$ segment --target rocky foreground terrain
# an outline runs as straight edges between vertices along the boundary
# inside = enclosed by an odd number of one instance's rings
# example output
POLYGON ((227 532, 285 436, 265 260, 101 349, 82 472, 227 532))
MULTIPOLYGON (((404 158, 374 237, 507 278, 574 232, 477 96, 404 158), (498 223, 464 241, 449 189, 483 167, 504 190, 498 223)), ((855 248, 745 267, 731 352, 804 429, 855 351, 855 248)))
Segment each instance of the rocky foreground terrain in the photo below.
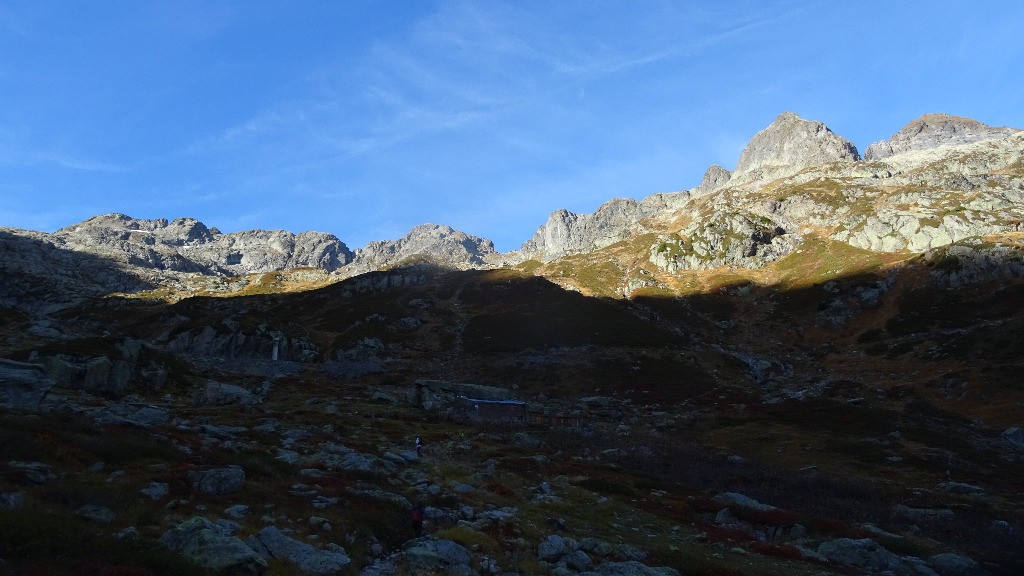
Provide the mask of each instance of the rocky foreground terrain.
POLYGON ((551 575, 798 574, 998 575, 1024 572, 1024 387, 1019 376, 1024 352, 1024 133, 953 116, 927 114, 860 155, 855 145, 820 124, 786 112, 751 140, 732 171, 713 165, 698 186, 681 192, 610 201, 591 215, 557 210, 517 252, 496 253, 491 242, 443 226, 422 225, 400 239, 351 250, 331 234, 254 231, 225 234, 193 219, 141 220, 118 214, 99 216, 52 234, 0 228, 0 574, 170 574, 551 575), (415 503, 424 504, 424 530, 418 535, 409 518, 415 503))

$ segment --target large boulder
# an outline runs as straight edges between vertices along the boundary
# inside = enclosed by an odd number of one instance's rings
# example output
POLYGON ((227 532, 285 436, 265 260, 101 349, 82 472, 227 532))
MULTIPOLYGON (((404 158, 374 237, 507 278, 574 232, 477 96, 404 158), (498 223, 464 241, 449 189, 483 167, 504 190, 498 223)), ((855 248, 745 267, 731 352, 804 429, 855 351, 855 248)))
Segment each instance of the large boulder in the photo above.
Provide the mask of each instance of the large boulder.
POLYGON ((267 562, 262 556, 238 539, 234 537, 224 528, 202 517, 195 517, 181 523, 164 533, 159 542, 169 549, 177 552, 212 571, 241 576, 258 576, 263 574, 267 568, 267 562))
POLYGON ((204 470, 195 470, 189 471, 187 477, 192 486, 196 491, 208 496, 220 496, 238 491, 244 486, 245 472, 240 466, 233 465, 227 467, 204 470))
POLYGON ((1024 434, 1019 427, 1015 427, 1004 430, 1001 436, 1010 445, 1015 448, 1024 449, 1024 434))
POLYGON ((59 477, 58 473, 48 465, 40 462, 25 462, 12 460, 8 462, 8 468, 12 471, 14 475, 34 484, 43 484, 56 479, 59 477))
POLYGON ((761 511, 768 511, 777 509, 773 506, 761 503, 754 499, 741 493, 729 492, 717 494, 712 500, 724 506, 731 506, 761 511))
POLYGON ((547 562, 556 562, 571 552, 572 548, 570 542, 558 535, 550 535, 538 545, 537 553, 538 559, 547 562))
POLYGON ((840 538, 835 540, 822 542, 817 551, 819 555, 831 561, 841 564, 852 566, 874 573, 888 572, 902 576, 939 576, 919 558, 898 556, 871 539, 860 539, 840 538))
POLYGON ((989 573, 971 558, 952 553, 943 553, 932 556, 928 559, 936 572, 941 576, 985 576, 989 573))
POLYGON ((417 541, 404 552, 405 562, 410 574, 421 575, 436 573, 463 576, 477 576, 477 572, 469 566, 472 556, 468 549, 457 543, 449 540, 424 539, 417 541))
POLYGON ((54 386, 54 381, 47 377, 44 367, 37 364, 21 362, 5 359, 0 359, 0 407, 19 410, 33 409, 38 407, 41 402, 54 386))
POLYGON ((262 554, 265 559, 277 558, 293 565, 304 574, 321 575, 335 574, 350 564, 351 560, 340 546, 333 544, 331 550, 323 550, 289 537, 273 526, 264 528, 256 535, 251 537, 246 541, 249 546, 262 554))
POLYGON ((193 399, 193 403, 198 406, 251 405, 261 402, 259 396, 240 386, 212 381, 208 381, 202 388, 198 390, 193 399))
POLYGON ((98 425, 125 425, 143 428, 148 428, 166 423, 170 418, 170 413, 165 409, 154 406, 137 406, 129 404, 115 404, 98 409, 93 413, 93 417, 98 425))

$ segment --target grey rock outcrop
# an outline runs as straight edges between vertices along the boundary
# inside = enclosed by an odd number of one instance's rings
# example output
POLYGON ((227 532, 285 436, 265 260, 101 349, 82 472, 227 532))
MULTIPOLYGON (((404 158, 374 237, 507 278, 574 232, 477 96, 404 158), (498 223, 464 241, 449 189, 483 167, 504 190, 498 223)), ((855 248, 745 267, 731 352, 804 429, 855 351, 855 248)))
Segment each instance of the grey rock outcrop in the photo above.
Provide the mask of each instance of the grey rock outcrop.
POLYGON ((984 568, 971 558, 957 554, 951 553, 943 553, 932 556, 928 559, 936 572, 941 576, 985 576, 989 574, 984 568))
POLYGON ((332 235, 318 232, 304 232, 297 235, 281 230, 255 230, 223 234, 192 218, 146 220, 115 213, 93 217, 81 223, 58 230, 52 236, 70 249, 93 254, 126 264, 156 269, 209 274, 240 274, 264 272, 305 266, 334 270, 348 263, 352 256, 345 245, 332 235))
POLYGON ((734 506, 761 511, 768 511, 777 509, 773 506, 764 504, 743 494, 732 492, 720 493, 713 498, 715 502, 728 506, 734 506))
POLYGON ((217 496, 224 495, 241 490, 245 480, 245 471, 239 466, 233 465, 228 467, 205 470, 193 470, 188 472, 188 479, 194 489, 202 494, 210 496, 217 496))
POLYGON ((275 558, 293 565, 302 573, 318 576, 332 574, 336 574, 352 562, 343 549, 337 545, 331 545, 331 549, 327 550, 317 548, 287 536, 275 527, 269 526, 264 528, 257 534, 246 540, 246 544, 267 559, 275 558))
POLYGON ((727 266, 755 268, 781 258, 800 248, 807 237, 825 236, 858 248, 879 252, 926 252, 928 262, 943 262, 932 270, 936 280, 951 287, 987 279, 1018 277, 1022 270, 1019 250, 1011 244, 991 243, 985 236, 1017 233, 1024 229, 1024 175, 1019 171, 1024 159, 1024 131, 975 143, 902 153, 877 163, 828 163, 779 178, 745 179, 751 174, 735 176, 712 194, 694 197, 675 220, 685 225, 669 233, 660 232, 657 242, 650 246, 649 260, 666 272, 727 266))
POLYGON ((854 161, 860 159, 857 149, 851 142, 837 135, 821 122, 804 120, 794 113, 786 112, 777 117, 769 126, 755 135, 743 150, 739 158, 734 175, 749 173, 756 170, 772 170, 771 174, 777 177, 780 170, 789 173, 793 173, 810 166, 840 161, 854 161))
POLYGON ((692 196, 702 196, 718 189, 727 184, 732 176, 732 172, 718 165, 711 165, 706 171, 701 182, 692 192, 692 196))
POLYGON ((957 288, 976 283, 1005 280, 1024 277, 1024 251, 1018 247, 1002 245, 988 246, 952 245, 926 251, 923 255, 924 262, 932 268, 930 274, 932 280, 940 286, 947 288, 957 288))
POLYGON ((1019 130, 1011 128, 990 126, 969 118, 938 113, 924 115, 912 121, 890 137, 889 141, 882 141, 871 144, 865 151, 864 160, 880 160, 899 153, 915 150, 923 150, 946 146, 966 144, 1006 136, 1019 130))
POLYGON ((548 562, 556 562, 573 550, 570 542, 558 535, 550 535, 538 545, 537 554, 538 559, 548 562))
POLYGON ((12 460, 7 463, 7 468, 16 476, 34 484, 43 484, 59 478, 59 474, 51 467, 41 462, 25 462, 12 460))
POLYGON ((151 483, 139 491, 139 492, 153 500, 159 500, 166 497, 169 493, 169 484, 161 482, 149 482, 151 483))
POLYGON ((853 566, 875 573, 890 572, 898 575, 913 576, 939 576, 920 559, 915 557, 900 557, 870 539, 860 539, 840 538, 822 543, 816 552, 829 560, 842 564, 853 566))
POLYGON ((127 270, 116 262, 94 254, 78 251, 56 236, 40 232, 0 227, 0 274, 5 279, 0 285, 0 304, 34 314, 49 314, 91 298, 101 297, 110 293, 146 290, 155 287, 155 283, 127 270))
POLYGON ((22 491, 17 492, 8 492, 0 493, 0 508, 10 510, 18 509, 24 507, 26 502, 26 492, 22 491))
POLYGON ((37 408, 55 384, 46 374, 44 369, 41 365, 5 359, 0 359, 0 407, 22 410, 37 408))
MULTIPOLYGON (((645 230, 641 221, 660 213, 670 212, 683 207, 692 195, 689 191, 651 195, 639 202, 628 198, 619 198, 608 201, 591 214, 578 214, 563 209, 550 214, 546 223, 520 248, 519 253, 523 259, 536 259, 546 263, 569 255, 593 251, 621 241, 645 230)), ((716 172, 707 186, 715 186, 722 176, 716 172)))
POLYGON ((113 404, 91 412, 97 424, 102 425, 122 425, 143 428, 150 428, 167 422, 170 418, 169 412, 162 408, 147 405, 141 406, 129 404, 113 404))
POLYGON ((405 550, 404 556, 407 565, 412 574, 421 574, 440 573, 464 576, 475 576, 479 574, 469 566, 472 555, 465 547, 453 541, 445 540, 424 539, 416 542, 405 550))
POLYGON ((197 263, 205 270, 233 274, 256 273, 302 267, 311 267, 331 271, 337 270, 351 261, 352 256, 347 247, 334 236, 327 233, 307 231, 295 234, 281 230, 252 230, 248 231, 217 235, 209 242, 184 246, 180 252, 190 260, 197 263))
POLYGON ((650 261, 669 272, 685 269, 708 269, 730 265, 748 268, 756 268, 787 255, 799 246, 800 236, 789 234, 778 224, 766 217, 724 212, 715 212, 705 219, 695 219, 675 237, 659 236, 659 242, 650 248, 650 261))
POLYGON ((208 381, 205 385, 198 389, 193 399, 193 403, 198 406, 214 406, 237 405, 246 406, 259 403, 259 397, 243 387, 230 384, 208 381))
POLYGON ((75 511, 75 515, 80 518, 98 523, 107 524, 111 523, 116 517, 114 511, 105 506, 90 504, 79 506, 75 511))
POLYGON ((352 252, 333 235, 319 232, 292 233, 283 231, 255 230, 224 234, 191 218, 145 220, 114 213, 94 217, 51 234, 10 228, 0 228, 0 248, 5 256, 0 261, 0 271, 6 280, 0 291, 0 303, 35 313, 50 313, 89 299, 116 293, 131 293, 163 286, 189 287, 191 275, 230 277, 304 267, 318 268, 327 272, 335 271, 352 261, 352 252))
POLYGON ((492 241, 463 233, 448 226, 431 224, 424 224, 415 227, 398 240, 369 242, 364 248, 356 250, 352 271, 361 272, 380 269, 395 265, 416 256, 425 256, 439 264, 456 269, 489 267, 489 262, 498 256, 492 241))
POLYGON ((160 541, 166 548, 175 551, 192 560, 205 568, 221 573, 243 576, 259 576, 267 570, 267 562, 262 556, 233 535, 223 527, 202 517, 194 517, 179 524, 164 533, 160 541))
POLYGON ((1024 434, 1019 427, 1013 427, 1003 431, 1001 435, 1002 439, 1015 448, 1024 450, 1024 434))

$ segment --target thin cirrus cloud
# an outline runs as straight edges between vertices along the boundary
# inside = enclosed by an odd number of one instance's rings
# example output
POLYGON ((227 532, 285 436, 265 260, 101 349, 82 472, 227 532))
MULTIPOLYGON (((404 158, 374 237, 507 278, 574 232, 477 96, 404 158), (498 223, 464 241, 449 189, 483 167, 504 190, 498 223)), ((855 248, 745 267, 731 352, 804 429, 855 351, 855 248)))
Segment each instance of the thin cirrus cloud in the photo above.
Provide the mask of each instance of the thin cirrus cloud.
MULTIPOLYGON (((81 218, 114 210, 139 217, 196 217, 225 231, 234 226, 331 231, 351 246, 399 236, 419 223, 434 222, 493 239, 500 250, 518 247, 558 208, 589 212, 613 197, 634 197, 696 186, 708 164, 733 166, 744 144, 783 110, 826 123, 862 148, 925 112, 946 111, 998 125, 1019 125, 1022 97, 1017 87, 1024 51, 1015 28, 1023 9, 1001 2, 980 0, 969 9, 954 1, 888 3, 866 0, 855 7, 824 1, 671 2, 640 0, 628 3, 442 0, 381 6, 368 1, 280 7, 231 1, 167 5, 159 2, 87 3, 71 9, 50 0, 9 0, 0 4, 0 193, 12 199, 0 225, 36 223, 42 213, 81 218)), ((49 217, 53 228, 74 223, 49 217)))
POLYGON ((22 137, 9 130, 1 130, 0 135, 0 165, 16 166, 35 169, 42 169, 55 167, 68 169, 80 172, 126 173, 131 170, 131 166, 88 157, 87 155, 74 153, 61 150, 55 150, 53 146, 39 147, 22 137))

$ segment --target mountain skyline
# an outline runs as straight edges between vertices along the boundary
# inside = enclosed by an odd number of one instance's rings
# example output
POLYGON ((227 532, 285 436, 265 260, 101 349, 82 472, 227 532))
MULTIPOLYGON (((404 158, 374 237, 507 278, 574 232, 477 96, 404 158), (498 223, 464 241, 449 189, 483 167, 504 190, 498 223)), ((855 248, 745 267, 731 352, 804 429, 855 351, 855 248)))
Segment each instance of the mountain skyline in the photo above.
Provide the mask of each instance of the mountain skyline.
POLYGON ((14 2, 0 9, 0 75, 7 89, 0 93, 0 225, 51 232, 98 214, 117 212, 144 219, 194 217, 225 232, 253 229, 314 230, 332 233, 351 247, 397 237, 428 221, 491 239, 502 253, 519 247, 556 208, 587 214, 612 197, 636 198, 693 188, 712 163, 732 169, 745 142, 784 109, 823 122, 864 151, 924 112, 943 112, 970 117, 989 125, 1021 127, 1021 97, 1013 84, 1024 59, 1014 28, 1023 8, 1002 1, 962 7, 954 3, 905 3, 895 7, 866 2, 853 11, 826 3, 737 4, 726 8, 674 4, 613 6, 441 2, 388 7, 367 3, 291 8, 234 4, 192 5, 173 13, 157 3, 86 4, 72 12, 55 4, 14 2))

